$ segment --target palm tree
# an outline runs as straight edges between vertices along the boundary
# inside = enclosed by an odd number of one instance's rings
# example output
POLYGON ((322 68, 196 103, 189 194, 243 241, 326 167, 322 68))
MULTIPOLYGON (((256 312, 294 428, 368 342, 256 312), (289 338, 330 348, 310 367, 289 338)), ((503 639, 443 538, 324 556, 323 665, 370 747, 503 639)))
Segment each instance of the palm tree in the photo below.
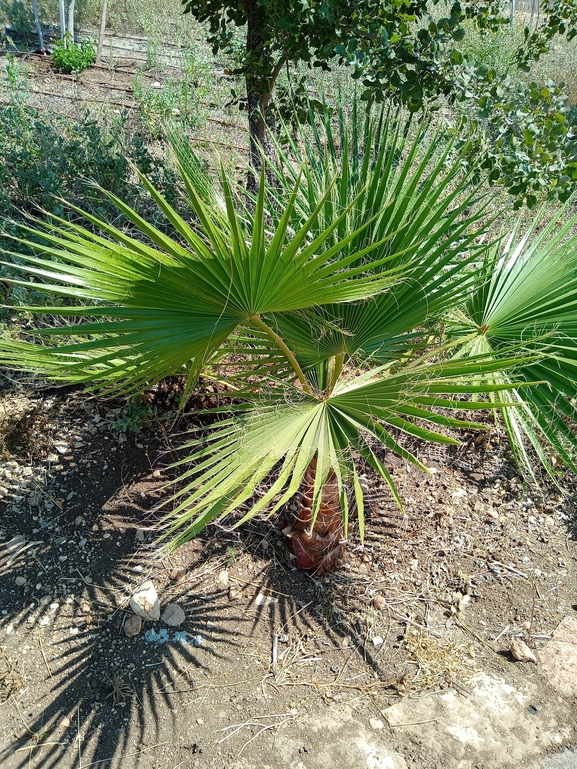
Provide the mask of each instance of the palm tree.
POLYGON ((188 396, 200 375, 226 382, 234 390, 235 406, 211 410, 211 424, 192 431, 183 448, 186 455, 175 466, 181 473, 165 503, 164 534, 176 548, 211 522, 237 512, 236 526, 262 511, 274 514, 298 494, 301 511, 287 525, 299 567, 331 569, 340 559, 352 512, 356 512, 360 536, 364 536, 364 503, 359 467, 367 464, 384 479, 401 508, 403 503, 375 446, 382 445, 424 471, 428 469, 403 444, 399 434, 442 443, 457 443, 444 429, 483 427, 470 420, 447 415, 447 410, 501 409, 502 394, 526 392, 534 378, 528 365, 546 360, 542 343, 528 350, 515 339, 476 354, 454 356, 455 348, 470 343, 478 334, 477 327, 453 340, 443 339, 440 322, 449 311, 461 307, 483 287, 483 273, 474 269, 490 251, 481 235, 488 225, 480 193, 463 170, 462 157, 445 137, 419 128, 410 140, 406 126, 386 113, 366 119, 363 126, 341 124, 339 142, 316 133, 303 156, 298 144, 280 157, 276 184, 268 186, 263 168, 258 196, 251 205, 232 188, 223 170, 217 188, 185 146, 173 143, 186 199, 194 216, 187 222, 145 178, 141 180, 175 232, 171 237, 149 223, 114 195, 107 194, 134 228, 131 234, 82 211, 92 229, 54 217, 49 226, 36 222, 21 240, 39 256, 19 255, 20 285, 65 298, 63 306, 26 308, 36 316, 73 318, 75 322, 37 327, 28 339, 6 338, 0 346, 0 362, 59 381, 84 383, 113 392, 136 393, 172 374, 186 374, 188 396))

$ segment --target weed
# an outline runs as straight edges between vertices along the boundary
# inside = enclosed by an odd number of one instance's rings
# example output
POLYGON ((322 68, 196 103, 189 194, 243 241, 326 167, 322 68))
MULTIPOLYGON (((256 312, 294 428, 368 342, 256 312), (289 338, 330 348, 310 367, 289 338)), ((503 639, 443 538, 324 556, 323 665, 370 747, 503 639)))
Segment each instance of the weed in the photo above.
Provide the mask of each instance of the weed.
POLYGON ((140 108, 140 112, 143 122, 153 138, 160 138, 164 132, 164 126, 168 121, 175 120, 188 128, 196 127, 201 115, 200 101, 207 93, 206 77, 208 73, 206 65, 198 61, 194 53, 190 51, 183 56, 185 66, 183 76, 179 78, 168 78, 162 87, 158 82, 151 85, 145 84, 142 75, 136 75, 133 86, 134 97, 140 108))
POLYGON ((127 698, 133 696, 134 692, 132 688, 122 677, 119 673, 110 674, 105 672, 105 679, 107 686, 110 690, 106 697, 107 698, 111 697, 113 705, 125 705, 127 698))
POLYGON ((157 416, 156 410, 152 407, 136 403, 131 403, 118 418, 110 422, 110 429, 124 433, 128 432, 141 433, 143 429, 150 419, 157 416))

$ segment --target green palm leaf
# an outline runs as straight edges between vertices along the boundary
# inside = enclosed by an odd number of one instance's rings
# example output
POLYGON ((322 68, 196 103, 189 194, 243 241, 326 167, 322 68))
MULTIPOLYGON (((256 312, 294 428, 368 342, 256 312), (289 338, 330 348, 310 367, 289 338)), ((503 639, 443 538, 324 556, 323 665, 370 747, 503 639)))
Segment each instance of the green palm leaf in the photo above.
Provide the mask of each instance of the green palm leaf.
POLYGON ((501 407, 501 402, 487 403, 453 399, 459 394, 508 392, 513 386, 501 383, 478 385, 479 378, 523 362, 526 358, 489 359, 483 358, 414 365, 399 373, 391 372, 390 366, 384 366, 360 376, 349 374, 340 377, 330 397, 321 400, 301 392, 288 404, 284 392, 260 393, 253 406, 236 417, 208 428, 207 432, 182 447, 187 456, 173 467, 187 467, 178 479, 176 492, 161 506, 173 508, 163 521, 172 546, 178 546, 195 535, 213 520, 223 518, 251 502, 237 526, 266 509, 271 516, 296 493, 312 460, 316 459, 318 480, 315 485, 314 504, 318 507, 323 484, 334 469, 343 501, 350 482, 355 488, 355 460, 360 455, 382 475, 400 504, 400 498, 391 476, 376 454, 371 443, 379 443, 426 472, 426 468, 412 452, 404 447, 394 433, 404 434, 430 441, 448 444, 459 442, 433 427, 484 428, 482 424, 440 414, 433 409, 475 410, 501 407))
POLYGON ((521 238, 516 229, 511 235, 501 251, 495 251, 482 268, 486 282, 468 299, 461 313, 450 316, 452 334, 466 333, 469 339, 460 354, 482 351, 488 354, 512 345, 540 352, 540 358, 511 375, 504 372, 492 376, 494 381, 509 382, 542 382, 523 388, 522 395, 513 390, 504 397, 513 405, 504 415, 508 435, 518 461, 533 475, 532 463, 527 452, 528 446, 532 446, 549 475, 555 478, 555 472, 550 460, 551 450, 577 473, 577 407, 577 236, 572 234, 577 223, 577 216, 562 226, 558 223, 564 211, 544 224, 543 215, 537 216, 529 230, 521 238))
MULTIPOLYGON (((39 256, 18 255, 21 263, 15 267, 25 276, 12 282, 77 302, 74 307, 31 307, 26 310, 43 316, 58 315, 86 319, 86 323, 35 329, 33 336, 41 342, 4 341, 0 347, 0 361, 9 366, 31 369, 57 380, 114 385, 130 393, 175 372, 196 372, 208 362, 227 337, 243 323, 253 323, 261 313, 284 312, 328 303, 360 300, 379 292, 395 281, 395 270, 359 269, 356 260, 368 258, 378 243, 351 253, 349 245, 359 234, 351 231, 341 242, 333 237, 339 218, 322 231, 314 229, 323 200, 294 233, 287 228, 298 190, 294 188, 286 202, 285 211, 273 233, 266 232, 264 187, 250 222, 238 218, 231 190, 223 173, 222 183, 227 215, 213 215, 194 188, 194 184, 182 168, 182 177, 201 227, 198 232, 176 212, 146 180, 142 180, 179 237, 171 237, 150 224, 115 196, 107 194, 140 234, 135 237, 92 215, 83 214, 103 235, 98 235, 87 228, 56 219, 50 227, 27 228, 42 244, 22 238, 22 242, 34 248, 39 256)), ((383 265, 389 258, 378 257, 371 265, 383 265)))

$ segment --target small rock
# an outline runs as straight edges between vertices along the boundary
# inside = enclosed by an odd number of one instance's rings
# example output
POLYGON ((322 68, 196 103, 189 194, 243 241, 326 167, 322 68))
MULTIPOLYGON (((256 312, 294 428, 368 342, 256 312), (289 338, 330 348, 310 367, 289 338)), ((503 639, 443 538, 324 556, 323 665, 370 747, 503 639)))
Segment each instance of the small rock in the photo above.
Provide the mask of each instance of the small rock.
POLYGON ((373 645, 378 646, 383 644, 384 640, 383 638, 379 636, 376 636, 372 638, 372 641, 373 645))
POLYGON ((538 653, 542 671, 552 685, 559 691, 569 696, 577 696, 577 618, 566 616, 552 634, 552 639, 538 653))
POLYGON ((168 626, 176 627, 180 626, 185 620, 185 611, 177 604, 173 604, 171 603, 166 606, 162 614, 161 618, 168 626))
POLYGON ((40 621, 40 626, 45 626, 49 624, 50 622, 50 617, 47 615, 45 615, 40 621))
POLYGON ((458 611, 460 612, 464 610, 468 605, 471 601, 471 596, 469 595, 464 595, 460 600, 458 604, 458 611))
POLYGON ((68 556, 64 555, 62 555, 58 557, 60 562, 65 562, 67 560, 68 556))
POLYGON ((84 577, 84 579, 85 583, 90 584, 92 584, 93 581, 91 576, 88 575, 84 577))
POLYGON ((11 635, 14 634, 15 630, 14 626, 11 624, 6 627, 6 631, 5 631, 7 635, 11 635))
POLYGON ((151 84, 151 88, 158 89, 162 88, 161 87, 161 85, 159 81, 155 81, 151 84))
POLYGON ((78 545, 80 547, 84 547, 87 543, 87 539, 85 538, 81 538, 83 539, 79 540, 78 545))
POLYGON ((124 624, 124 634, 128 637, 133 637, 137 636, 140 632, 142 627, 142 617, 137 614, 129 615, 124 624))
POLYGON ((173 581, 177 581, 183 578, 186 574, 186 570, 183 566, 179 568, 170 570, 168 574, 169 579, 173 581))
POLYGON ((378 610, 381 610, 385 608, 387 604, 386 605, 386 600, 383 595, 378 594, 373 597, 372 602, 374 608, 378 610))
POLYGON ((145 534, 144 530, 140 529, 137 529, 135 536, 137 541, 142 542, 143 542, 145 538, 145 534))
POLYGON ((160 619, 160 606, 157 592, 152 580, 146 580, 136 590, 130 600, 130 605, 134 612, 146 620, 150 620, 155 621, 160 619))
POLYGON ((19 587, 21 587, 25 585, 26 583, 26 578, 22 576, 17 576, 15 580, 15 584, 19 587))
POLYGON ((374 729, 376 730, 380 730, 384 728, 384 724, 381 720, 373 718, 372 717, 369 721, 370 726, 374 729))
POLYGON ((228 597, 229 601, 235 601, 240 600, 243 596, 242 590, 234 586, 229 586, 228 597))
POLYGON ((537 658, 531 649, 521 640, 517 638, 512 638, 510 646, 510 652, 515 659, 522 662, 530 662, 537 663, 537 658))
POLYGON ((69 727, 71 722, 69 718, 65 716, 61 717, 63 718, 60 718, 57 725, 62 728, 67 728, 69 727))
POLYGON ((103 535, 103 539, 107 539, 111 537, 111 536, 110 532, 104 532, 103 535))
POLYGON ((77 516, 74 521, 75 526, 79 526, 83 524, 84 522, 84 518, 81 516, 77 516))
POLYGON ((226 570, 222 570, 219 574, 217 578, 217 582, 223 587, 228 587, 229 583, 229 572, 226 570))
POLYGON ((152 477, 155 478, 161 478, 162 476, 161 471, 157 470, 155 470, 154 472, 153 470, 152 477))
POLYGON ((201 718, 197 718, 196 721, 198 725, 200 725, 204 724, 204 720, 201 718))

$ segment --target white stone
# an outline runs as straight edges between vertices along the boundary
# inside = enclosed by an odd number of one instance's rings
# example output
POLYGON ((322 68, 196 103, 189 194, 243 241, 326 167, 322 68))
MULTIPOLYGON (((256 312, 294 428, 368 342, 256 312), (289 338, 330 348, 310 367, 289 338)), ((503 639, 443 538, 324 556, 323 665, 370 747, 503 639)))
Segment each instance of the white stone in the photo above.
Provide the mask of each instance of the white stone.
POLYGON ((146 580, 136 590, 130 600, 130 605, 134 613, 146 620, 156 621, 160 619, 160 606, 157 592, 152 580, 146 580))
POLYGON ((510 652, 515 659, 522 662, 530 662, 537 663, 537 658, 531 649, 521 640, 517 638, 512 638, 510 646, 510 652))
POLYGON ((177 604, 173 604, 171 603, 166 606, 162 614, 161 620, 171 627, 179 627, 185 620, 185 611, 177 604))

